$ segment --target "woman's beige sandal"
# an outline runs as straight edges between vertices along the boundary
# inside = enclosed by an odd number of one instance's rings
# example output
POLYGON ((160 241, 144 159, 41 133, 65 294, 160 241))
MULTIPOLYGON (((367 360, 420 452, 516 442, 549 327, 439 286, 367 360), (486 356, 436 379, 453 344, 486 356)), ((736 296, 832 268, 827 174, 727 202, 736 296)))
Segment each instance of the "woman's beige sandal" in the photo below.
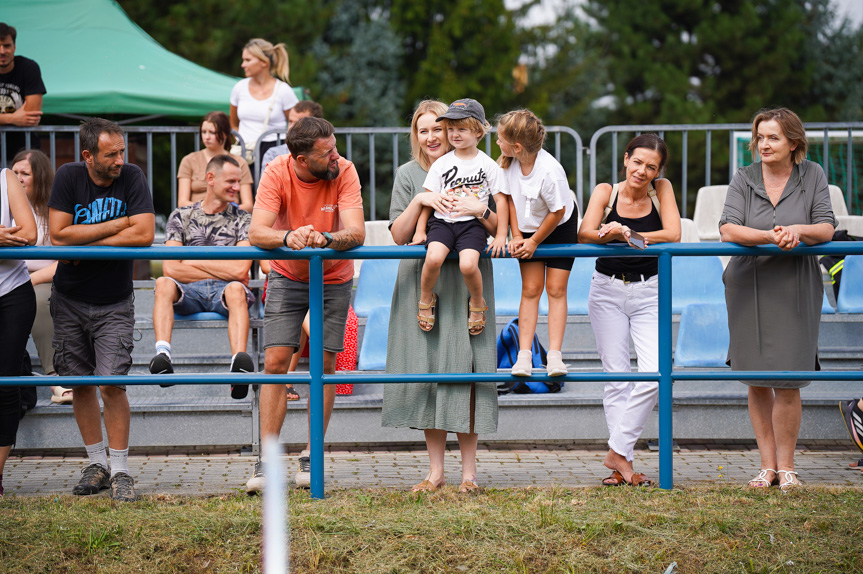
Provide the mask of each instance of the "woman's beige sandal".
POLYGON ((778 484, 778 475, 776 470, 767 468, 768 469, 761 469, 758 475, 747 483, 749 487, 758 489, 767 488, 778 484), (772 472, 774 476, 772 480, 767 480, 767 474, 772 472))
POLYGON ((55 404, 71 404, 73 401, 73 389, 65 388, 61 386, 51 386, 52 395, 50 401, 55 404))
POLYGON ((779 469, 778 474, 784 475, 784 480, 780 481, 779 487, 781 491, 786 493, 797 487, 801 486, 801 482, 797 479, 798 473, 791 470, 783 470, 779 469))
POLYGON ((423 315, 419 313, 417 315, 418 324, 421 330, 428 332, 432 330, 434 326, 436 317, 436 309, 438 298, 436 293, 432 293, 432 301, 428 303, 424 303, 420 300, 418 303, 418 309, 421 311, 431 310, 430 315, 423 315))
POLYGON ((486 317, 485 313, 488 309, 488 305, 483 302, 482 306, 478 307, 471 306, 469 301, 469 316, 468 320, 469 334, 473 336, 481 334, 484 330, 486 323, 486 317), (470 313, 479 313, 483 316, 480 320, 470 321, 470 313))

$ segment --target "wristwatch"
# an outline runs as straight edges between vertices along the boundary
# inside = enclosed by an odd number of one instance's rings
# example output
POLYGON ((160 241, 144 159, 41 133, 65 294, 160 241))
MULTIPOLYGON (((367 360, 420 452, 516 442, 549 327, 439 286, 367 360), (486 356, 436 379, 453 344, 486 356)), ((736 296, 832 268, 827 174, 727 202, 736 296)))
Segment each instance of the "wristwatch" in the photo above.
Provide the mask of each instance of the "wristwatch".
POLYGON ((283 238, 283 243, 286 248, 287 246, 287 239, 290 234, 291 232, 292 234, 292 230, 288 230, 285 234, 283 238))
POLYGON ((486 220, 490 216, 491 212, 490 208, 488 207, 487 207, 481 217, 481 219, 486 220))
POLYGON ((333 237, 331 233, 327 232, 322 232, 321 235, 326 239, 326 243, 323 247, 325 248, 329 246, 333 241, 333 237))

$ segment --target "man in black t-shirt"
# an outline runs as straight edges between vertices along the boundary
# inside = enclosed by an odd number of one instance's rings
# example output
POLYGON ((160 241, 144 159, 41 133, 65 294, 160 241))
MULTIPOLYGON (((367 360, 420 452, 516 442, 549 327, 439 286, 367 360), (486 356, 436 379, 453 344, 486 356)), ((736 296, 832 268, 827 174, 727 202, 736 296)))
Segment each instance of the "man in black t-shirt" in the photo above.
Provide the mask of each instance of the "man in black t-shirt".
MULTIPOLYGON (((8 125, 22 127, 33 127, 39 124, 42 113, 42 99, 46 91, 39 66, 34 60, 15 55, 17 32, 15 28, 4 23, 0 23, 0 126, 8 125)), ((9 162, 14 155, 24 147, 26 141, 23 133, 8 133, 6 140, 6 158, 9 162)), ((38 136, 32 134, 30 148, 36 150, 39 146, 38 136)))
MULTIPOLYGON (((64 164, 56 173, 49 201, 49 227, 52 244, 56 246, 150 246, 153 240, 155 219, 152 200, 143 172, 136 166, 124 163, 125 143, 122 129, 116 124, 100 118, 94 118, 82 123, 79 133, 83 162, 64 164)), ((134 314, 131 260, 60 261, 55 274, 51 296, 51 311, 54 323, 55 368, 59 376, 126 375, 132 364, 134 314)), ((72 492, 77 495, 94 494, 110 486, 112 499, 120 501, 133 501, 137 498, 127 464, 129 438, 130 410, 124 386, 98 386, 104 405, 104 416, 110 454, 110 472, 102 431, 97 386, 80 386, 73 388, 75 417, 90 461, 72 492)))

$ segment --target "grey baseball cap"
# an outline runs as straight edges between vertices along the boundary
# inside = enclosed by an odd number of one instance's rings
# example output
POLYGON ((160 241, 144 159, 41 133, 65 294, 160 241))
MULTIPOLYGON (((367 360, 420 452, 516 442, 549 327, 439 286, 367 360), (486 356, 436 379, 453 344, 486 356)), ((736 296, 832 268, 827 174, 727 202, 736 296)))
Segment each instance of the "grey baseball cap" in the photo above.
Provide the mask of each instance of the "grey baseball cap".
POLYGON ((454 120, 472 117, 485 124, 486 122, 483 106, 478 101, 468 98, 457 100, 450 105, 446 113, 436 118, 436 122, 445 119, 452 119, 454 120))

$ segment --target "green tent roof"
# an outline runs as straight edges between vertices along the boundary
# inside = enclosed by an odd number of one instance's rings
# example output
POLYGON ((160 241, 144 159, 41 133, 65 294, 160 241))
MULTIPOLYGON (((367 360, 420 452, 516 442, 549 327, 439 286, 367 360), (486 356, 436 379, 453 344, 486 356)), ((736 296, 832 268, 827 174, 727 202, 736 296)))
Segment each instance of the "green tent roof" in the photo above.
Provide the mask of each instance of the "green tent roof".
MULTIPOLYGON (((107 114, 160 115, 200 117, 211 111, 228 111, 231 88, 239 79, 206 69, 166 50, 132 21, 114 0, 0 0, 0 19, 18 30, 16 54, 33 59, 40 65, 47 92, 42 103, 45 114, 75 114, 94 115, 107 114)), ((302 89, 294 88, 301 100, 302 89)))

